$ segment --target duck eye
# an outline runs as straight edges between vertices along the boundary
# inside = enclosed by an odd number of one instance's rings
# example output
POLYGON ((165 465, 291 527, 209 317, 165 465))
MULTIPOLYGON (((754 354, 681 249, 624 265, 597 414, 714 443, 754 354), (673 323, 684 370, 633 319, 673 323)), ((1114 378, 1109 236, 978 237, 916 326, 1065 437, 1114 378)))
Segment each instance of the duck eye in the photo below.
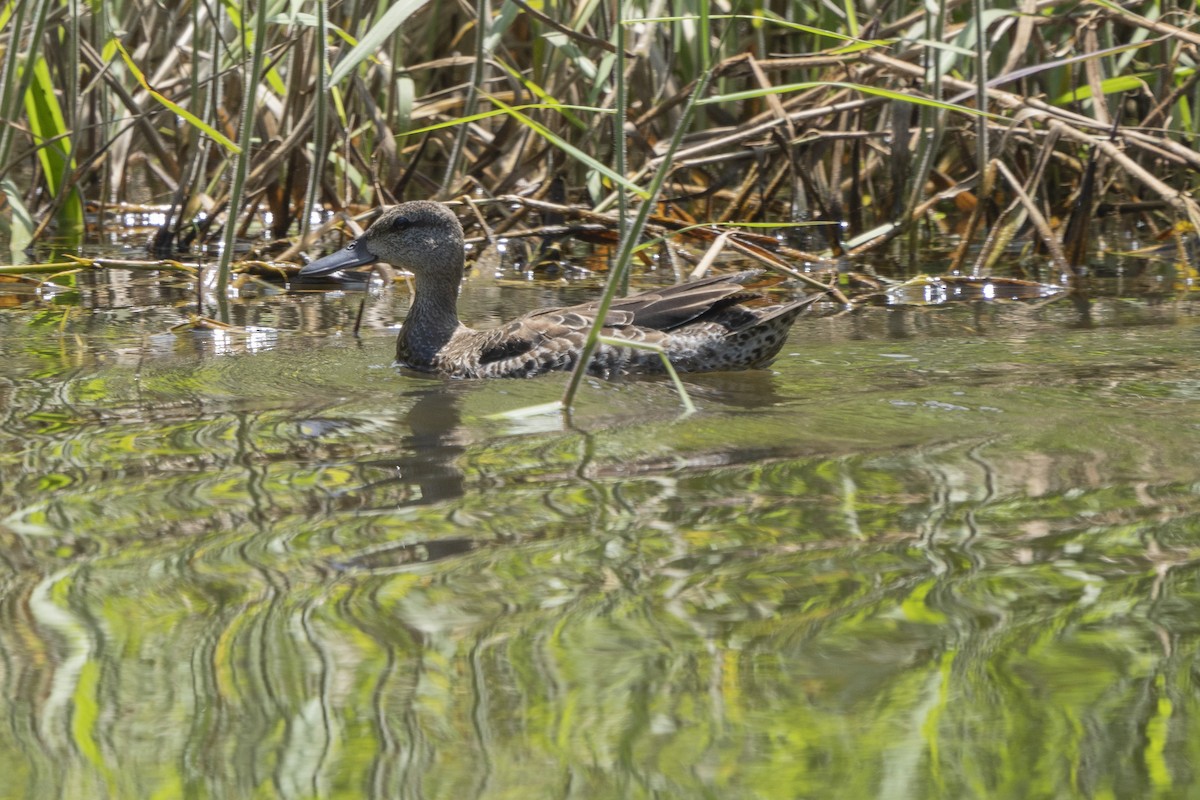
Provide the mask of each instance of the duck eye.
POLYGON ((392 227, 396 230, 402 230, 411 225, 411 220, 405 216, 398 216, 392 222, 392 227))

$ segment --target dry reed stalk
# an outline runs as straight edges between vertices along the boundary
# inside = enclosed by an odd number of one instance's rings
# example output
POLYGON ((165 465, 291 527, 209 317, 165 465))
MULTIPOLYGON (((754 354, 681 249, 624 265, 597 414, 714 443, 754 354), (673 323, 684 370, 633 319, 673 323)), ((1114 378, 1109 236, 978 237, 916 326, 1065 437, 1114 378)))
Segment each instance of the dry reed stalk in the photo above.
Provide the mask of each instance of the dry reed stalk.
MULTIPOLYGON (((518 213, 480 202, 477 224, 498 234, 548 230, 533 213, 558 213, 613 231, 620 179, 644 190, 664 160, 660 152, 709 57, 722 92, 758 92, 750 98, 707 106, 670 157, 668 179, 682 188, 672 213, 701 220, 791 219, 795 213, 852 223, 844 246, 835 231, 824 246, 854 257, 877 251, 935 211, 982 227, 996 210, 974 176, 983 153, 1007 166, 1010 206, 1060 215, 1084 172, 1076 165, 1083 148, 1098 147, 1111 180, 1096 201, 1114 208, 1160 199, 1161 207, 1137 206, 1161 227, 1180 216, 1200 226, 1200 211, 1191 197, 1200 163, 1186 109, 1198 80, 1166 65, 1142 82, 1153 93, 1132 113, 1134 94, 1106 95, 1116 78, 1139 75, 1132 54, 1143 50, 1167 65, 1182 64, 1180 49, 1200 43, 1185 17, 1155 20, 1107 6, 1083 10, 1052 0, 1019 0, 1023 15, 996 14, 985 32, 981 15, 959 0, 941 5, 956 18, 936 18, 916 1, 880 7, 875 18, 846 19, 836 5, 814 7, 807 22, 835 34, 872 31, 852 47, 771 22, 772 11, 786 20, 793 5, 765 0, 762 18, 628 20, 620 47, 611 3, 385 4, 363 0, 321 3, 319 19, 304 3, 269 19, 259 42, 247 29, 265 3, 223 4, 164 4, 148 0, 121 0, 80 6, 82 18, 71 19, 54 0, 27 0, 1 32, 0 103, 17 123, 0 132, 0 191, 35 220, 65 202, 40 158, 53 141, 70 141, 76 166, 66 180, 104 205, 139 199, 169 201, 172 212, 162 238, 167 250, 213 241, 223 233, 264 228, 288 238, 306 231, 313 211, 367 208, 404 198, 471 191, 473 197, 513 198, 518 213), (67 110, 55 136, 36 139, 29 132, 54 124, 21 117, 38 54, 49 54, 43 76, 67 110), (910 99, 940 94, 962 104, 982 98, 1007 119, 983 119, 972 133, 970 113, 946 112, 922 135, 910 99), (232 151, 215 137, 231 137, 250 105, 243 198, 232 207, 225 174, 232 151), (999 72, 974 69, 959 51, 914 43, 966 41, 999 72), (1089 115, 1052 100, 1065 86, 1095 97, 1089 115), (254 88, 239 85, 254 47, 264 55, 262 79, 254 88), (565 202, 538 205, 556 179, 569 188, 565 202), (487 97, 525 111, 483 118, 487 97), (610 135, 613 110, 627 116, 624 139, 610 135), (113 50, 118 34, 144 81, 113 50), (1079 33, 1083 49, 1069 58, 1056 53, 1079 33), (76 40, 74 54, 46 46, 76 40), (412 6, 403 19, 387 16, 399 5, 412 6), (857 93, 853 84, 897 97, 857 93), (195 116, 184 120, 166 102, 195 116), (959 210, 948 199, 972 200, 959 210)), ((785 259, 820 261, 823 254, 775 249, 785 259)), ((650 217, 651 235, 666 235, 675 225, 650 217)), ((657 4, 633 1, 625 12, 648 14, 657 4)), ((702 249, 716 232, 684 234, 702 249)))

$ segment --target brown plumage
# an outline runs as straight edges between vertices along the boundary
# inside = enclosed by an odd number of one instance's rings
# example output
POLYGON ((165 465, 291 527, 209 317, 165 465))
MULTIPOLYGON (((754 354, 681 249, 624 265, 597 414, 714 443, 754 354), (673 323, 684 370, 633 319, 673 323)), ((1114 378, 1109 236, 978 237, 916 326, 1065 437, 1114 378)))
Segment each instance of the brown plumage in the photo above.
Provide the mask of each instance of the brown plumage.
MULTIPOLYGON (((341 250, 303 267, 300 276, 318 276, 383 260, 415 274, 415 297, 397 339, 397 361, 412 368, 462 378, 527 377, 575 367, 599 308, 596 303, 535 311, 509 323, 489 330, 473 330, 458 321, 456 306, 464 259, 463 232, 457 217, 441 203, 415 200, 390 208, 360 237, 341 250)), ((767 366, 783 346, 792 323, 819 295, 780 306, 746 307, 743 302, 761 297, 741 285, 759 273, 753 270, 701 280, 614 300, 604 319, 603 336, 662 347, 677 371, 734 370, 767 366)), ((599 344, 587 369, 594 374, 664 371, 660 356, 652 351, 599 344)))

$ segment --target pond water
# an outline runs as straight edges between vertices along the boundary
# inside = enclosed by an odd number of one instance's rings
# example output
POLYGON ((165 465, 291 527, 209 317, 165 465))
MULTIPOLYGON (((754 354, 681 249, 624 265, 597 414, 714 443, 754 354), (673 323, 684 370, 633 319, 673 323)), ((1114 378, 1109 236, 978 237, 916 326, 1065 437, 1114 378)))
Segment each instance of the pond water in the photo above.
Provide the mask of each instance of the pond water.
MULTIPOLYGON (((1069 303, 974 303, 801 318, 771 370, 684 377, 700 412, 683 418, 668 380, 588 380, 571 426, 557 414, 504 415, 561 397, 566 378, 447 382, 392 369, 393 324, 407 305, 402 289, 370 296, 361 339, 350 335, 361 292, 259 293, 233 305, 244 332, 170 332, 190 309, 191 289, 149 273, 83 274, 80 288, 52 300, 10 291, 0 318, 0 680, 3 686, 0 762, 5 797, 755 798, 1180 797, 1200 795, 1200 319, 1192 302, 1099 300, 1086 321, 1069 303)), ((584 301, 593 289, 474 276, 464 291, 463 318, 483 326, 545 304, 584 301)))

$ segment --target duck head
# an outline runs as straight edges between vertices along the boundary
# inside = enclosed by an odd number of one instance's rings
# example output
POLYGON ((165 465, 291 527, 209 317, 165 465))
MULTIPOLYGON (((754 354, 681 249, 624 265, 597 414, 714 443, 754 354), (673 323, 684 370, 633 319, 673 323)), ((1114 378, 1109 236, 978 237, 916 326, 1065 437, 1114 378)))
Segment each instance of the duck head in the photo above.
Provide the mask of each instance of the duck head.
POLYGON ((464 253, 464 234, 458 219, 444 204, 428 201, 411 201, 389 208, 359 237, 340 250, 313 261, 300 270, 299 275, 306 278, 325 276, 335 272, 383 261, 414 273, 420 283, 423 278, 452 283, 456 287, 462 276, 464 253))

